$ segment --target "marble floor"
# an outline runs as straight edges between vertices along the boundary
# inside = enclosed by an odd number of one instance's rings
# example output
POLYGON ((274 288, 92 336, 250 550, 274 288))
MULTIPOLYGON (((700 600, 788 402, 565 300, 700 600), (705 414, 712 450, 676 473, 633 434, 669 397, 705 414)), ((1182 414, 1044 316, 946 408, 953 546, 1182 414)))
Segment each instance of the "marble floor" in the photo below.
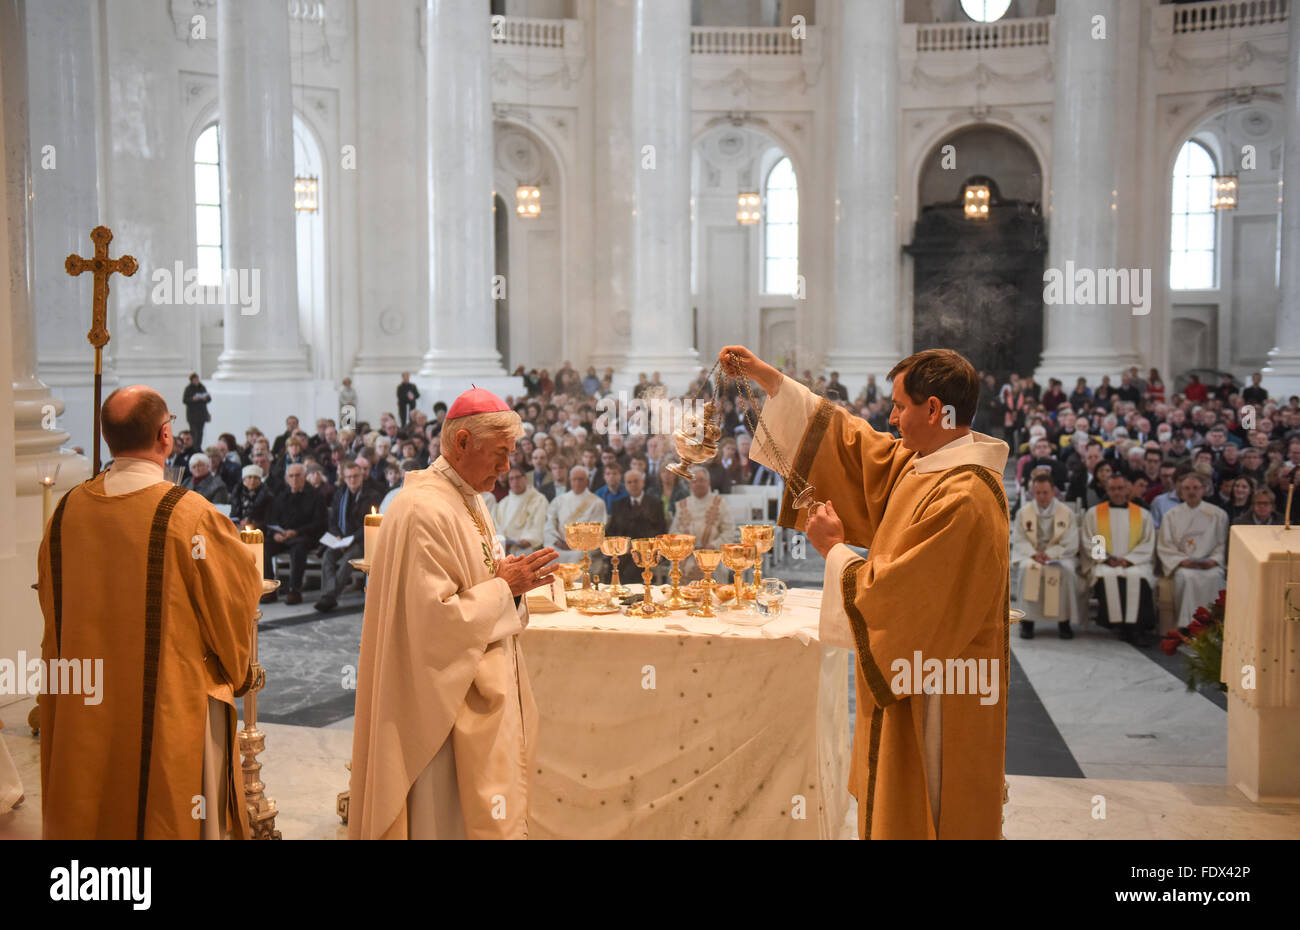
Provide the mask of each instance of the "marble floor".
MULTIPOLYGON (((1006 808, 1005 836, 1010 839, 1300 839, 1300 805, 1253 804, 1236 789, 1223 784, 1189 784, 1171 781, 1140 781, 1110 778, 1073 778, 1009 775, 1009 801, 1006 808)), ((277 826, 285 839, 343 839, 347 833, 335 814, 336 795, 348 784, 345 764, 351 752, 351 728, 265 724, 267 750, 261 755, 268 795, 277 802, 277 826)), ((39 838, 39 745, 22 725, 31 702, 26 701, 0 708, 0 718, 7 724, 0 734, 12 754, 28 791, 24 804, 0 818, 0 840, 39 838)))
MULTIPOLYGON (((1008 698, 1008 778, 1011 787, 1006 824, 1007 838, 1300 838, 1300 805, 1254 805, 1226 782, 1226 713, 1220 696, 1187 692, 1181 678, 1181 659, 1124 643, 1092 624, 1076 625, 1074 640, 1059 640, 1053 624, 1041 624, 1035 640, 1012 639, 1011 689, 1008 698)), ((258 706, 268 744, 262 758, 268 793, 279 804, 278 826, 286 838, 341 838, 345 833, 335 814, 335 796, 347 786, 354 694, 350 687, 359 651, 362 594, 346 594, 337 610, 323 616, 311 608, 311 592, 305 605, 268 605, 260 629, 260 658, 269 675, 258 706)), ((0 839, 39 835, 39 745, 24 726, 29 700, 0 707, 1 736, 16 761, 28 794, 22 807, 0 818, 0 839)), ((805 584, 819 577, 821 565, 808 562, 779 569, 780 576, 805 584)))

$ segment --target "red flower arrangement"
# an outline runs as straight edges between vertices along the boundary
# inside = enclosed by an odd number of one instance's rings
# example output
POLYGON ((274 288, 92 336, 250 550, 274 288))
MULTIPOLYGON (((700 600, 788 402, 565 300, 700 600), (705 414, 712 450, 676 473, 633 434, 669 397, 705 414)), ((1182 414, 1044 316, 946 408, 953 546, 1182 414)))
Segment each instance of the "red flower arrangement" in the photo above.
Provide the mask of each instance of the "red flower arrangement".
POLYGON ((1221 590, 1213 605, 1197 607, 1192 623, 1185 628, 1167 631, 1160 644, 1161 650, 1168 656, 1174 656, 1183 644, 1190 648, 1184 655, 1187 666, 1187 689, 1194 692, 1199 684, 1210 684, 1222 691, 1226 691, 1228 687, 1220 680, 1221 675, 1224 619, 1226 610, 1226 591, 1221 590))

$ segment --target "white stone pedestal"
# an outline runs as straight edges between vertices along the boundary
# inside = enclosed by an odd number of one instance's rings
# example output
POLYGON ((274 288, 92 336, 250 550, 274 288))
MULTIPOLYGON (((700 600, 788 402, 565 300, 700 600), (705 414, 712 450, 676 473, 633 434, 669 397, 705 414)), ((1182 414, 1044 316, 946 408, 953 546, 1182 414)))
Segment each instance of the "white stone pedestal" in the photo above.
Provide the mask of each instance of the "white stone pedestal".
POLYGON ((1228 780, 1254 801, 1300 801, 1300 619, 1289 619, 1287 615, 1300 616, 1300 528, 1239 526, 1231 529, 1222 680, 1228 685, 1228 780), (1254 687, 1244 687, 1253 669, 1254 687))

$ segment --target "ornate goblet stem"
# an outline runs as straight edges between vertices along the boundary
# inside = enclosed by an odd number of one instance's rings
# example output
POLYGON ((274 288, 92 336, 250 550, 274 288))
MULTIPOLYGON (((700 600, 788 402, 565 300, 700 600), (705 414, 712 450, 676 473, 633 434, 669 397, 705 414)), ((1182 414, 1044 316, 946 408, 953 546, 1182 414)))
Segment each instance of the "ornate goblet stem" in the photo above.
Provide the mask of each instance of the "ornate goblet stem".
POLYGON ((754 546, 757 554, 754 569, 753 583, 747 587, 748 596, 756 597, 762 585, 762 556, 774 546, 774 527, 767 524, 746 524, 739 527, 742 543, 754 546))
POLYGON ((701 570, 705 575, 702 585, 703 589, 703 596, 700 605, 687 611, 687 615, 704 618, 710 618, 718 616, 712 609, 712 594, 715 583, 712 576, 713 571, 717 568, 722 555, 720 550, 705 550, 695 550, 694 556, 701 570))
POLYGON ((728 609, 737 610, 744 610, 743 602, 746 598, 746 588, 744 580, 744 572, 753 566, 757 556, 757 549, 752 545, 741 543, 728 543, 721 547, 723 564, 733 571, 733 582, 735 589, 736 605, 728 609))
POLYGON ((692 607, 692 603, 682 596, 680 589, 681 573, 679 563, 690 555, 694 548, 695 536, 686 534, 666 534, 659 537, 659 548, 664 557, 672 563, 670 578, 672 584, 670 594, 663 606, 670 610, 692 607))
POLYGON ((657 538, 639 538, 631 541, 630 547, 635 564, 643 570, 644 597, 639 607, 630 609, 627 615, 647 618, 664 616, 668 611, 652 601, 652 570, 659 560, 659 544, 657 538))
POLYGON ((622 584, 618 571, 619 558, 629 552, 630 538, 618 536, 606 536, 602 542, 600 551, 611 559, 611 572, 610 583, 606 590, 611 594, 620 597, 630 593, 628 588, 622 584))

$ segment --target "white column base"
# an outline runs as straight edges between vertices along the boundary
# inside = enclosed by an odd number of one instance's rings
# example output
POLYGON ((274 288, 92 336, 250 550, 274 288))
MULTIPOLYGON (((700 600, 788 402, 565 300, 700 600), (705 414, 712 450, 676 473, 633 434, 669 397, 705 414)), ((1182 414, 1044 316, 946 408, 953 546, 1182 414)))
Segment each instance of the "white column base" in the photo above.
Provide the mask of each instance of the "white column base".
POLYGON ((1262 383, 1271 397, 1280 398, 1284 401, 1292 395, 1300 395, 1300 354, 1275 348, 1269 352, 1269 364, 1261 370, 1263 377, 1262 383))
MULTIPOLYGON (((412 379, 420 391, 420 398, 417 404, 418 409, 429 415, 436 402, 443 401, 449 408, 458 396, 473 387, 489 390, 503 399, 513 398, 516 402, 524 397, 526 393, 522 377, 488 374, 481 371, 477 374, 461 375, 446 377, 430 377, 423 374, 415 375, 412 379)), ((389 393, 392 398, 391 407, 384 408, 396 413, 396 392, 397 379, 393 379, 389 387, 389 393)))
MULTIPOLYGON (((302 429, 310 434, 314 432, 315 419, 319 416, 338 418, 337 388, 328 380, 293 379, 267 380, 214 379, 205 382, 212 397, 209 409, 212 418, 204 429, 204 445, 211 444, 222 432, 231 432, 242 444, 245 429, 256 425, 269 439, 283 433, 285 420, 290 415, 298 417, 302 429)), ((178 399, 172 411, 178 413, 177 429, 184 429, 185 412, 178 399)))
POLYGON ((218 357, 218 366, 211 378, 216 381, 285 381, 299 379, 310 380, 311 372, 304 355, 290 350, 237 350, 227 349, 218 357))
POLYGON ((487 378, 506 377, 507 373, 503 365, 500 353, 495 350, 471 349, 460 350, 450 349, 430 349, 424 356, 418 373, 420 377, 434 379, 454 379, 476 377, 487 378))
POLYGON ((1102 376, 1110 376, 1112 387, 1118 387, 1121 374, 1127 369, 1141 363, 1136 353, 1121 354, 1117 351, 1097 349, 1075 353, 1045 353, 1040 364, 1033 374, 1035 381, 1045 389, 1049 378, 1058 378, 1067 390, 1071 390, 1079 377, 1087 378, 1088 387, 1095 388, 1100 384, 1102 376))

